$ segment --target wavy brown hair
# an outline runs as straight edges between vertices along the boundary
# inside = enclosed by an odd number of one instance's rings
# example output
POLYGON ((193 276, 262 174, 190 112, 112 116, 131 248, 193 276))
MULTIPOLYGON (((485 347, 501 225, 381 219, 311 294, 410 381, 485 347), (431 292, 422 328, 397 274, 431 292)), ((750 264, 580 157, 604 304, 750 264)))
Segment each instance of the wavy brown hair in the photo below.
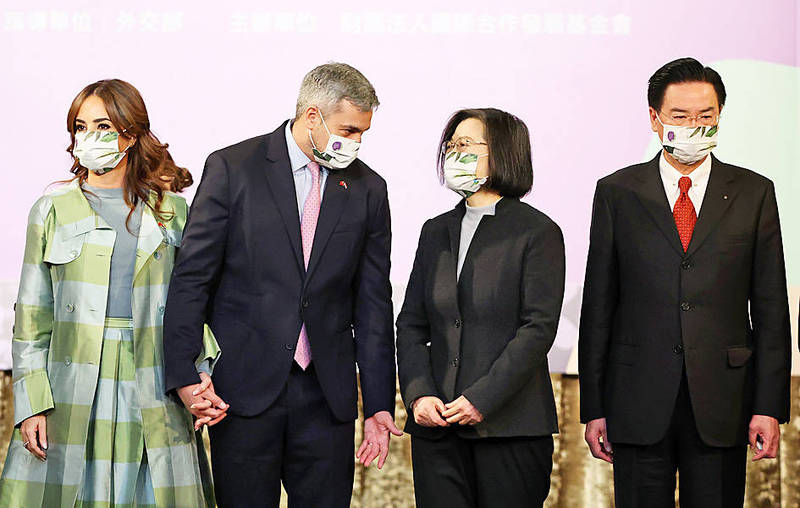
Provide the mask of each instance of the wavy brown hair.
POLYGON ((168 144, 160 142, 150 128, 150 122, 145 104, 138 90, 127 82, 117 79, 98 81, 84 88, 74 99, 67 115, 67 126, 71 141, 67 149, 74 160, 70 172, 75 175, 72 180, 78 179, 82 186, 88 178, 89 170, 81 165, 79 159, 73 155, 75 140, 76 119, 79 111, 85 100, 91 96, 97 96, 103 101, 110 120, 122 137, 128 139, 135 137, 136 141, 127 151, 127 167, 123 187, 123 193, 126 204, 131 208, 128 220, 138 204, 142 203, 151 208, 158 220, 168 220, 171 213, 161 210, 164 192, 168 191, 179 192, 193 183, 190 172, 184 168, 177 166, 168 151, 168 144), (155 193, 156 199, 151 203, 150 192, 155 193))

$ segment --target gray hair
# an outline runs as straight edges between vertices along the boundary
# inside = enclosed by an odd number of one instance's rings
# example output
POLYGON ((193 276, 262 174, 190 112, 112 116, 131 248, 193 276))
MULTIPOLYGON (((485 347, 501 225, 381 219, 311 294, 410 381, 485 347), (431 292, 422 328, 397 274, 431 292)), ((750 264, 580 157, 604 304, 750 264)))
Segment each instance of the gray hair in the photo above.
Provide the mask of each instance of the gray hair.
POLYGON ((322 109, 324 113, 336 110, 341 100, 346 99, 364 112, 373 111, 379 104, 375 89, 362 73, 353 67, 344 63, 330 62, 312 69, 303 79, 297 101, 295 118, 302 116, 308 108, 314 106, 322 109))

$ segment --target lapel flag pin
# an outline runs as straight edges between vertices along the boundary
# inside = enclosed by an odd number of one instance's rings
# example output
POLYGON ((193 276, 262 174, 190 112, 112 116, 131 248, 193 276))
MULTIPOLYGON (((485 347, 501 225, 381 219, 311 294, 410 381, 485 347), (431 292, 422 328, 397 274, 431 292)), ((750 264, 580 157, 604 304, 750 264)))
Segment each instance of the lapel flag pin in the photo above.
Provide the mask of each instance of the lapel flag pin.
POLYGON ((348 189, 348 187, 347 183, 343 180, 341 180, 338 184, 346 189, 348 189))

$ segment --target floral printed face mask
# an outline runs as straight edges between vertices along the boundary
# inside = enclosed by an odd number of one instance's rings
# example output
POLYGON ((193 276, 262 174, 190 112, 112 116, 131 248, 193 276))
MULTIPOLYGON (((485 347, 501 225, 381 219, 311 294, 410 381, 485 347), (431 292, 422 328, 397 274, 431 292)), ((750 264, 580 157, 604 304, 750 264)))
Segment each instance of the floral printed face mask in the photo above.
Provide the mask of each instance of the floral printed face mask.
POLYGON ((360 142, 341 136, 330 133, 320 110, 319 114, 323 125, 329 136, 328 142, 324 151, 320 152, 312 137, 311 130, 308 131, 310 140, 312 145, 312 153, 316 162, 325 167, 331 169, 343 169, 350 165, 357 157, 360 146, 360 142))
POLYGON ((446 186, 466 199, 478 191, 482 185, 486 183, 489 177, 477 178, 477 167, 479 158, 488 156, 488 154, 481 154, 481 155, 452 151, 446 155, 443 167, 445 182, 446 186))
POLYGON ((118 141, 120 133, 114 132, 92 131, 75 133, 75 145, 73 149, 73 155, 79 159, 81 165, 99 175, 104 174, 114 169, 120 162, 131 145, 124 150, 120 152, 118 141))
POLYGON ((717 145, 718 125, 710 126, 676 126, 665 124, 660 120, 659 115, 655 115, 664 130, 661 141, 665 151, 670 154, 681 164, 690 165, 696 163, 710 153, 717 145))

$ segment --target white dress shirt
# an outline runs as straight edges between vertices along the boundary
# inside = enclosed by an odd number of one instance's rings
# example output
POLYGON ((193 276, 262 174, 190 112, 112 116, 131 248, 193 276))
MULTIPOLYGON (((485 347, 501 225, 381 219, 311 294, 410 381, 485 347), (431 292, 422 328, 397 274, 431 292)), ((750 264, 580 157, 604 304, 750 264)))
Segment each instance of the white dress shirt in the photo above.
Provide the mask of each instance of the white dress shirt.
POLYGON ((672 166, 666 159, 662 150, 659 162, 660 174, 669 203, 671 212, 680 196, 680 189, 678 185, 680 178, 686 176, 690 178, 692 182, 692 186, 688 192, 689 197, 692 202, 698 218, 710 176, 711 168, 711 155, 707 156, 703 162, 688 175, 684 175, 672 166))
MULTIPOLYGON (((313 183, 313 177, 311 171, 307 168, 307 164, 311 161, 300 148, 294 138, 291 131, 292 121, 287 123, 285 132, 286 140, 292 173, 293 173, 298 209, 299 218, 302 223, 303 208, 306 198, 311 190, 313 183)), ((320 204, 323 197, 328 171, 324 166, 320 166, 320 204)))

